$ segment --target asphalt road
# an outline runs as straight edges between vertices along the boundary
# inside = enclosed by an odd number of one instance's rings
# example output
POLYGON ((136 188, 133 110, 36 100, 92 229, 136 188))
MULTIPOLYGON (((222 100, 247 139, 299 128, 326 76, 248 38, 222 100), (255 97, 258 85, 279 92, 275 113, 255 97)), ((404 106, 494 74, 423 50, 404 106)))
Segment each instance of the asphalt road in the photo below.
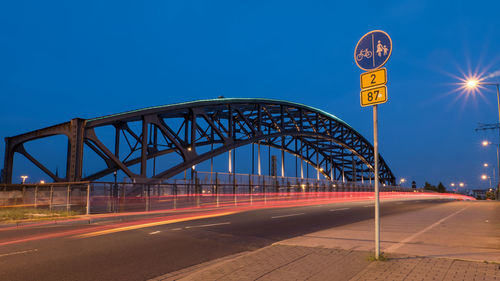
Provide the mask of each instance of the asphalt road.
MULTIPOLYGON (((144 225, 147 221, 141 221, 134 223, 143 225, 132 229, 109 233, 100 233, 99 227, 114 229, 115 220, 93 224, 62 224, 4 230, 0 230, 0 280, 144 280, 217 258, 245 251, 258 249, 277 241, 332 227, 373 218, 373 205, 366 202, 355 202, 285 208, 278 208, 247 211, 224 216, 220 216, 174 223, 144 225), (82 233, 89 233, 92 235, 81 237, 82 233)), ((419 201, 391 201, 382 203, 381 216, 414 211, 436 204, 445 204, 450 201, 436 200, 419 201)))

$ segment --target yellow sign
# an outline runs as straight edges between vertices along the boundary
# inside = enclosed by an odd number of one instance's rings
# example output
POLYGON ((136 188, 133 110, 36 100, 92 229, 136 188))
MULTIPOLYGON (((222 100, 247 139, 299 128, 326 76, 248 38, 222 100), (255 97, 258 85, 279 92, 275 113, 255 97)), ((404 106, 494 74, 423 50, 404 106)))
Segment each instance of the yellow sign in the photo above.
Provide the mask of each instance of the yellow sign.
POLYGON ((360 99, 361 101, 361 106, 366 107, 364 106, 369 106, 383 103, 387 102, 387 88, 386 86, 382 86, 380 87, 376 87, 361 91, 360 99))
POLYGON ((377 86, 384 85, 387 83, 387 72, 385 68, 381 68, 374 71, 362 73, 360 76, 360 81, 361 89, 364 89, 377 86))

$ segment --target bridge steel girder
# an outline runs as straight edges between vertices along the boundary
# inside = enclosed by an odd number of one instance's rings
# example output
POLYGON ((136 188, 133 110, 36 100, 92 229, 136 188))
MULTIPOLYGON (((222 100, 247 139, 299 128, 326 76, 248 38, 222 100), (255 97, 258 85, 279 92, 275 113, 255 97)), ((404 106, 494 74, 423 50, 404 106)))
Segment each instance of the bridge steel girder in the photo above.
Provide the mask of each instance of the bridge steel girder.
MULTIPOLYGON (((172 177, 191 167, 218 155, 245 145, 256 143, 283 150, 305 161, 318 170, 327 178, 334 180, 346 179, 352 181, 373 179, 374 158, 372 145, 361 135, 344 121, 324 111, 301 104, 278 100, 245 98, 220 98, 153 107, 85 120, 77 118, 68 122, 5 139, 6 145, 3 179, 5 183, 12 183, 12 177, 14 152, 23 155, 56 182, 67 181, 93 181, 119 170, 131 178, 145 182, 158 181, 172 177), (53 173, 24 149, 24 144, 32 140, 41 139, 56 135, 64 135, 68 137, 68 146, 66 176, 62 179, 53 173), (148 177, 147 160, 165 155, 176 152, 183 160, 160 171, 148 177), (84 152, 85 145, 107 164, 105 168, 86 176, 82 175, 84 152), (104 141, 97 136, 95 129, 112 127, 115 132, 114 146, 106 146, 104 141), (129 166, 140 164, 140 173, 134 173, 129 166), (122 139, 126 140, 128 147, 125 151, 119 146, 122 139), (134 130, 131 125, 135 122, 140 123, 139 130, 134 130), (301 142, 300 149, 294 143, 301 142)), ((379 155, 379 178, 381 182, 390 185, 395 185, 395 178, 384 159, 379 155)))

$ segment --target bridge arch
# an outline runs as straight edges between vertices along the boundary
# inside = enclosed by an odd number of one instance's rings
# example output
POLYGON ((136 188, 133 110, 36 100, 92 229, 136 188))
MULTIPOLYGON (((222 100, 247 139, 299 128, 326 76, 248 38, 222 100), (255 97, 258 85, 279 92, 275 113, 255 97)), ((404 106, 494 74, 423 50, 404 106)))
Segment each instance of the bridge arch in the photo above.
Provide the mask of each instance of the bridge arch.
MULTIPOLYGON (((74 119, 68 122, 6 139, 6 148, 4 174, 5 182, 11 182, 14 152, 23 155, 56 181, 93 181, 119 170, 129 177, 144 181, 156 181, 172 177, 193 166, 234 149, 251 144, 257 144, 272 147, 296 156, 308 163, 329 179, 354 181, 373 179, 373 147, 365 138, 345 122, 337 117, 322 110, 305 105, 281 100, 246 98, 220 98, 152 107, 90 119, 74 119), (65 179, 57 177, 24 149, 23 143, 57 134, 66 135, 68 139, 67 171, 65 179), (178 155, 182 160, 167 167, 151 176, 147 175, 147 160, 172 153, 178 155), (105 167, 88 175, 82 176, 84 147, 88 147, 105 162, 105 167), (114 145, 107 144, 95 131, 104 127, 112 127, 114 131, 114 145), (135 173, 129 168, 134 165, 140 165, 140 172, 135 173), (120 144, 127 137, 126 154, 120 144)), ((379 178, 382 183, 395 184, 395 178, 383 158, 379 156, 379 178)))

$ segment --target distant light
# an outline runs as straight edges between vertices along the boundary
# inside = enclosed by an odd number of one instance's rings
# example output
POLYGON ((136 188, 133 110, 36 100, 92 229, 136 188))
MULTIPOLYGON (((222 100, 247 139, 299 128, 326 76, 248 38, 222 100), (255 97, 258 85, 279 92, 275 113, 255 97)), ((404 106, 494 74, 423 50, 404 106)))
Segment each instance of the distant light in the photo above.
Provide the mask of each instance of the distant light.
POLYGON ((482 142, 483 147, 484 146, 487 146, 491 143, 489 141, 485 140, 483 141, 482 142))
POLYGON ((460 187, 464 187, 465 184, 462 182, 460 182, 459 185, 460 187))
POLYGON ((454 187, 455 185, 455 183, 451 183, 451 186, 454 187))
POLYGON ((40 184, 45 184, 45 182, 46 181, 42 180, 41 179, 40 184))
POLYGON ((195 170, 195 167, 197 166, 193 165, 192 168, 192 170, 195 170))
POLYGON ((401 183, 405 183, 406 181, 406 179, 405 178, 401 178, 400 181, 401 183))
POLYGON ((325 170, 322 168, 318 169, 322 172, 325 170))
POLYGON ((188 147, 187 150, 190 151, 193 149, 190 147, 188 147))
POLYGON ((467 79, 466 85, 469 89, 473 89, 474 88, 478 85, 479 81, 473 78, 472 78, 468 80, 467 79))
POLYGON ((488 167, 490 165, 488 163, 484 163, 483 165, 484 167, 488 167))
POLYGON ((488 178, 486 174, 482 174, 484 175, 481 175, 481 178, 482 180, 486 180, 488 178))
POLYGON ((22 179, 22 184, 24 184, 26 180, 28 177, 28 176, 23 175, 19 177, 23 178, 22 179))

